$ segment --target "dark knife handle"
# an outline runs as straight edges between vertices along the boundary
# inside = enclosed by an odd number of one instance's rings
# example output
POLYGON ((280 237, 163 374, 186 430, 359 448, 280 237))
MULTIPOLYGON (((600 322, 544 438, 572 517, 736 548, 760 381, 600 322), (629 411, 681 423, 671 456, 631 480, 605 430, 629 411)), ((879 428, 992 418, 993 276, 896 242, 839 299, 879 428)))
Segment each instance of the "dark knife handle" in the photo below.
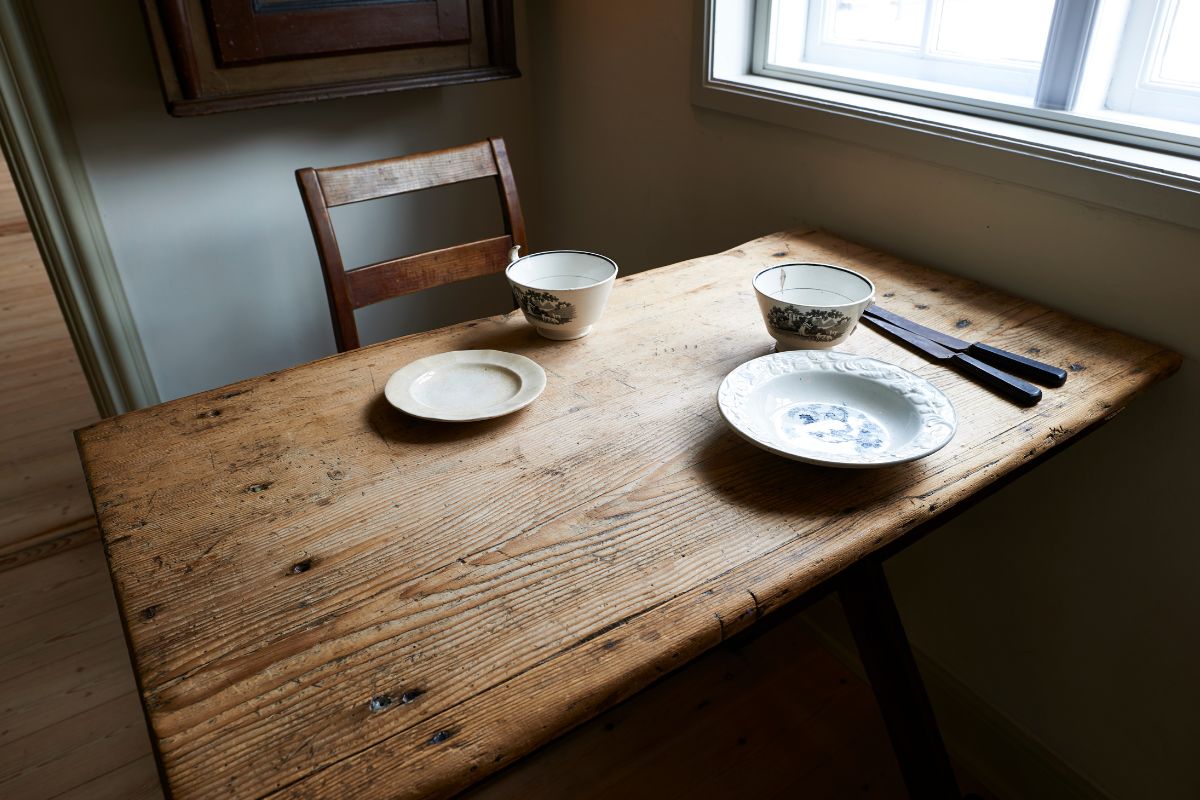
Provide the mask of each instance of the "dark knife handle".
POLYGON ((980 360, 1013 374, 1053 388, 1061 387, 1066 382, 1067 372, 1051 365, 982 343, 975 343, 970 346, 966 352, 980 360))
POLYGON ((992 389, 1023 406, 1032 406, 1039 402, 1042 396, 1041 390, 1029 383, 963 353, 954 353, 949 362, 963 374, 992 389))

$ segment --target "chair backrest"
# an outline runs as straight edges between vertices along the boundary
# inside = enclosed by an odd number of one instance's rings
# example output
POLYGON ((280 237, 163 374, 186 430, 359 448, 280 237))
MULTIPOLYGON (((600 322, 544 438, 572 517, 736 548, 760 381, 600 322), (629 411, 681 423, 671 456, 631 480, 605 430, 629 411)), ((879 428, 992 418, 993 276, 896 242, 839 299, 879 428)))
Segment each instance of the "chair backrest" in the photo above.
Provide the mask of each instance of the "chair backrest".
POLYGON ((389 159, 320 169, 308 168, 297 170, 296 175, 315 240, 324 276, 338 351, 343 352, 360 346, 354 310, 388 299, 436 286, 503 270, 507 266, 510 248, 514 245, 526 246, 525 226, 503 138, 492 138, 474 144, 389 159), (501 202, 506 235, 372 264, 346 271, 329 214, 329 208, 492 176, 495 180, 501 202))

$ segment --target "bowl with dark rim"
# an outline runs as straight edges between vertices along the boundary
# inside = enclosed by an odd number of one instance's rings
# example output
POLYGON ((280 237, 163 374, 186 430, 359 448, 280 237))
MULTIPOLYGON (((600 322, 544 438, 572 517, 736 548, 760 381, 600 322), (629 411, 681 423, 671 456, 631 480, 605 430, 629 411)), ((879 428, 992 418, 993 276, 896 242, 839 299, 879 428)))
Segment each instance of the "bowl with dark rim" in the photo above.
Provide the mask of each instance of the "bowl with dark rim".
POLYGON ((770 266, 759 272, 752 281, 764 321, 770 334, 776 341, 778 350, 823 349, 834 347, 845 341, 855 329, 864 310, 873 303, 876 286, 866 277, 845 267, 815 262, 796 262, 770 266))
POLYGON ((506 273, 516 304, 541 336, 556 340, 578 339, 589 334, 603 312, 618 271, 617 264, 610 258, 593 252, 577 250, 544 251, 519 257, 514 246, 506 273))

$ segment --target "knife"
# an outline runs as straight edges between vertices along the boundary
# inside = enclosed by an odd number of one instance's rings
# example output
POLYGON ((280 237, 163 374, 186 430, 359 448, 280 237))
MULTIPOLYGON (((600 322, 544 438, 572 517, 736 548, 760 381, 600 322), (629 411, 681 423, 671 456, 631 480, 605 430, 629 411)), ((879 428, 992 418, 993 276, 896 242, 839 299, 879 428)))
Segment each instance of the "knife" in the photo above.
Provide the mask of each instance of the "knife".
POLYGON ((878 305, 871 305, 863 313, 914 333, 951 350, 962 352, 1008 372, 1050 387, 1060 387, 1066 382, 1067 372, 1057 367, 979 342, 971 343, 926 327, 891 312, 878 305))
POLYGON ((968 354, 953 351, 923 336, 892 324, 876 316, 863 315, 864 320, 930 357, 955 369, 962 374, 988 387, 1023 406, 1037 405, 1042 396, 1041 390, 1029 383, 981 361, 968 354))

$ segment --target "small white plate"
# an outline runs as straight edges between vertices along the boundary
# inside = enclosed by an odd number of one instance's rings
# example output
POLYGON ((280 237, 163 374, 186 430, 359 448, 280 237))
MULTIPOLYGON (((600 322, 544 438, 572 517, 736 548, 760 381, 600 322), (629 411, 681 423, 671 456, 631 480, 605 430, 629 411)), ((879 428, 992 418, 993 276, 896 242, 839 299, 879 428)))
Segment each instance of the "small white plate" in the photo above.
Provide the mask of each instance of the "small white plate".
POLYGON ((436 354, 410 363, 393 374, 385 386, 384 394, 389 403, 404 412, 423 419, 446 421, 473 421, 489 419, 509 414, 530 404, 541 394, 546 385, 546 373, 537 363, 521 355, 495 350, 463 350, 436 354))
POLYGON ((722 382, 717 397, 721 413, 735 431, 750 442, 781 456, 817 465, 855 468, 876 467, 911 461, 933 453, 951 441, 958 421, 953 406, 943 393, 927 381, 899 367, 878 360, 835 351, 785 351, 757 358, 735 368, 722 382))

